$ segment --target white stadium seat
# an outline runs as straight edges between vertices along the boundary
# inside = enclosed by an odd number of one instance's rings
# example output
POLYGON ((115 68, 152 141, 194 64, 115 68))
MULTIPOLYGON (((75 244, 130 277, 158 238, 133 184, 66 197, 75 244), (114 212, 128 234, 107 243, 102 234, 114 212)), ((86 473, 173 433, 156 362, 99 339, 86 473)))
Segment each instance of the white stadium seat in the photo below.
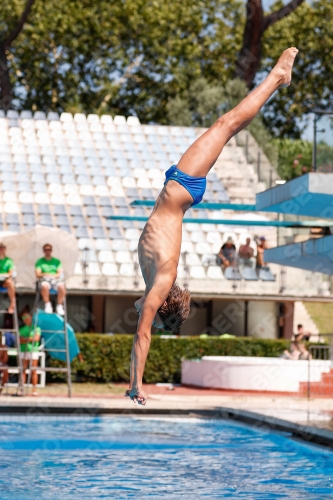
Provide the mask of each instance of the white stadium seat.
POLYGON ((146 177, 142 177, 138 179, 137 183, 137 187, 140 188, 151 188, 151 184, 150 180, 146 177))
POLYGON ((86 122, 86 115, 82 113, 76 113, 74 116, 74 122, 79 123, 86 122))
POLYGON ((81 262, 76 262, 74 270, 74 274, 76 275, 80 275, 80 277, 83 273, 82 265, 81 262))
MULTIPOLYGON (((133 260, 137 262, 138 260, 137 250, 138 248, 138 239, 132 239, 134 240, 129 240, 129 246, 128 244, 129 251, 133 253, 133 260)), ((141 230, 140 233, 141 235, 141 230)))
POLYGON ((8 214, 13 213, 20 213, 20 209, 18 203, 12 202, 7 202, 5 203, 4 204, 4 212, 8 214))
POLYGON ((205 279, 206 277, 206 275, 205 270, 203 266, 191 266, 190 269, 190 277, 194 279, 205 279))
POLYGON ((209 266, 207 270, 207 276, 209 279, 218 280, 223 280, 225 279, 221 268, 220 266, 209 266))
POLYGON ((201 261, 199 257, 196 253, 190 253, 190 251, 187 255, 186 260, 186 264, 192 266, 196 266, 201 265, 201 261))
POLYGON ((116 264, 112 263, 104 263, 102 267, 102 274, 106 276, 118 276, 118 268, 116 264))
POLYGON ((19 194, 18 201, 21 203, 32 203, 34 202, 34 198, 33 193, 29 192, 20 192, 19 194))
POLYGON ((107 179, 107 185, 111 187, 118 186, 120 187, 121 185, 121 179, 117 177, 113 176, 109 176, 107 179))
POLYGON ((130 229, 126 229, 125 234, 125 239, 129 240, 133 240, 138 241, 138 240, 140 236, 140 232, 138 229, 134 228, 128 228, 130 229))
POLYGON ((207 254, 211 253, 211 246, 209 243, 205 242, 200 242, 196 244, 196 252, 200 255, 207 254))
POLYGON ((112 240, 111 243, 111 249, 116 252, 121 251, 127 251, 128 249, 128 245, 126 241, 122 239, 118 239, 116 240, 112 240))
POLYGON ((194 242, 205 242, 206 240, 204 233, 201 231, 193 231, 191 234, 191 241, 194 242))
POLYGON ((109 251, 110 247, 110 244, 108 240, 106 239, 96 239, 95 242, 95 246, 96 250, 101 251, 109 251))
POLYGON ((184 241, 183 239, 181 246, 181 251, 182 253, 186 252, 190 252, 193 253, 195 251, 193 243, 189 241, 184 241))
POLYGON ((98 196, 108 196, 109 194, 109 190, 106 185, 99 185, 95 186, 95 194, 98 196))
POLYGON ((98 258, 99 262, 104 263, 109 262, 113 262, 115 261, 114 256, 112 251, 108 250, 101 250, 99 253, 98 258))
POLYGON ((136 126, 140 125, 140 122, 138 117, 133 116, 129 116, 127 119, 127 124, 131 126, 136 126))
POLYGON ((87 195, 94 195, 94 187, 90 184, 82 184, 84 185, 80 185, 79 190, 80 194, 84 196, 87 195))
POLYGON ((125 116, 120 115, 116 115, 114 118, 114 124, 119 125, 126 125, 126 120, 125 116))
POLYGON ((80 195, 77 193, 72 193, 67 195, 67 204, 73 206, 75 205, 76 206, 82 205, 82 201, 80 195))
POLYGON ((63 194, 59 193, 52 193, 51 196, 51 203, 56 205, 59 204, 61 205, 66 203, 66 198, 63 194))
POLYGON ((164 177, 163 175, 163 179, 153 179, 151 184, 152 188, 160 190, 163 188, 164 182, 164 177))
POLYGON ((111 196, 118 197, 124 197, 125 195, 125 193, 123 187, 118 185, 117 185, 110 187, 110 192, 111 196))
POLYGON ((135 272, 133 263, 122 263, 120 266, 119 273, 122 277, 123 276, 131 277, 135 275, 135 272))
POLYGON ((206 241, 209 243, 213 243, 222 244, 222 240, 221 235, 220 233, 211 231, 212 232, 208 232, 206 236, 206 241))
POLYGON ((3 201, 8 202, 16 202, 17 200, 17 196, 15 192, 14 192, 6 191, 8 192, 4 192, 2 196, 3 201))
POLYGON ((124 177, 122 180, 122 186, 127 188, 136 187, 136 183, 134 178, 132 177, 124 177))
POLYGON ((71 122, 73 121, 73 117, 71 113, 67 113, 63 112, 64 113, 61 113, 60 117, 60 121, 63 122, 71 122))
POLYGON ((115 261, 118 263, 130 263, 132 262, 131 253, 128 251, 120 250, 116 252, 115 261))
POLYGON ((40 193, 36 193, 35 198, 35 203, 40 204, 48 204, 50 203, 50 199, 48 194, 47 193, 43 193, 39 192, 40 193))

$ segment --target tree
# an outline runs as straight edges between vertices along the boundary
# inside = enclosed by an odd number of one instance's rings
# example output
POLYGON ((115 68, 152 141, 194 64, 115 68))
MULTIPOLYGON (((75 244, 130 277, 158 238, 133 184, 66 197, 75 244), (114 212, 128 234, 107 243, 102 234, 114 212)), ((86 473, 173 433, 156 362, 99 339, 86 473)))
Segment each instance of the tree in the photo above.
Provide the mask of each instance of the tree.
POLYGON ((27 0, 25 8, 20 17, 16 17, 14 6, 11 2, 11 12, 13 16, 8 24, 12 25, 10 30, 6 33, 0 41, 0 100, 2 108, 7 111, 10 107, 12 99, 12 87, 9 74, 8 59, 8 52, 10 47, 21 32, 31 10, 35 0, 27 0))
POLYGON ((156 0, 102 0, 95 2, 84 0, 48 0, 47 9, 38 1, 34 7, 31 18, 12 47, 9 64, 14 94, 14 104, 17 109, 37 107, 46 111, 50 109, 119 114, 136 114, 145 122, 167 123, 166 110, 168 99, 182 94, 188 87, 190 82, 202 76, 215 84, 225 84, 232 76, 234 69, 234 53, 240 49, 243 23, 242 0, 203 0, 199 2, 172 0, 162 4, 156 0))
POLYGON ((277 171, 281 178, 285 180, 290 180, 311 171, 312 165, 312 144, 308 141, 297 139, 277 139, 273 141, 278 150, 278 166, 277 171))
POLYGON ((333 85, 333 75, 331 69, 333 57, 333 0, 314 0, 311 4, 306 2, 288 17, 282 20, 265 33, 263 41, 263 47, 262 74, 268 73, 273 67, 283 48, 294 44, 299 50, 293 70, 292 82, 290 87, 286 89, 280 89, 267 104, 263 109, 264 122, 275 137, 281 137, 300 138, 302 131, 306 125, 306 116, 310 114, 313 108, 332 109, 333 103, 332 89, 333 85))
POLYGON ((247 0, 246 11, 246 20, 243 38, 243 44, 236 63, 235 77, 243 80, 249 89, 252 88, 255 77, 260 67, 262 56, 263 35, 269 27, 291 14, 305 0, 292 0, 265 16, 261 0, 247 0))

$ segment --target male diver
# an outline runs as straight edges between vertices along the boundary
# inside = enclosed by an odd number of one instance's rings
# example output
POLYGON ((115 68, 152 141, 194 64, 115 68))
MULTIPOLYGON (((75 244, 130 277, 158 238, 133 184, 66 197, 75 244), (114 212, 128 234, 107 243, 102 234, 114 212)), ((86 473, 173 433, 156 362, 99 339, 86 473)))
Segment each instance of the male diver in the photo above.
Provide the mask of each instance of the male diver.
POLYGON ((143 297, 135 303, 139 316, 137 331, 134 339, 131 357, 130 389, 124 394, 133 401, 143 405, 146 404, 147 396, 142 385, 143 372, 151 341, 151 326, 171 330, 178 328, 186 319, 190 310, 190 293, 175 284, 180 253, 182 233, 182 220, 187 209, 201 202, 206 188, 206 176, 215 163, 226 143, 236 134, 248 125, 275 91, 280 87, 290 85, 293 62, 298 52, 297 48, 289 48, 283 52, 275 66, 265 80, 233 109, 221 117, 200 137, 194 142, 184 154, 177 165, 172 166, 166 173, 165 183, 140 237, 138 247, 139 262, 146 287, 143 297))

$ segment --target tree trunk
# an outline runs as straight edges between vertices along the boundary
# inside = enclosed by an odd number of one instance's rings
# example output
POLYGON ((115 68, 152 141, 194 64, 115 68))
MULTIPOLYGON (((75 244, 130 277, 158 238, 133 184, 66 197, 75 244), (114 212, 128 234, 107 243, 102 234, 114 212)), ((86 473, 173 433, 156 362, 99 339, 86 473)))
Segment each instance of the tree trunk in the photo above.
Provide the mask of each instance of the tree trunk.
POLYGON ((236 68, 234 76, 243 80, 249 89, 253 86, 255 76, 260 67, 262 51, 262 37, 264 32, 272 25, 291 14, 305 0, 292 0, 276 11, 265 16, 262 5, 262 0, 247 0, 246 11, 246 22, 243 39, 243 44, 236 63, 236 68))
POLYGON ((257 71, 258 71, 260 65, 262 50, 262 44, 263 24, 264 14, 261 2, 261 0, 248 0, 246 8, 246 22, 243 39, 243 44, 236 65, 235 76, 243 80, 246 84, 248 88, 251 88, 257 71))
POLYGON ((8 111, 10 109, 12 98, 12 88, 9 75, 9 71, 6 54, 6 50, 3 44, 0 44, 0 106, 4 111, 8 111))

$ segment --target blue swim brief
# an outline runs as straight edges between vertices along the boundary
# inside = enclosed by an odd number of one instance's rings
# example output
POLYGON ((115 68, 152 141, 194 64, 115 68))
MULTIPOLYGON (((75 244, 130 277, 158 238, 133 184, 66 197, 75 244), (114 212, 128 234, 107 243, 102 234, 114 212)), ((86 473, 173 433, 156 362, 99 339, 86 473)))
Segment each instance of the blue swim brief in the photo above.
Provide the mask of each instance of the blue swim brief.
POLYGON ((174 180, 180 184, 189 192, 193 199, 193 202, 191 206, 195 206, 201 202, 206 189, 206 177, 194 177, 187 174, 181 171, 173 164, 165 173, 166 179, 164 185, 170 180, 174 180))

